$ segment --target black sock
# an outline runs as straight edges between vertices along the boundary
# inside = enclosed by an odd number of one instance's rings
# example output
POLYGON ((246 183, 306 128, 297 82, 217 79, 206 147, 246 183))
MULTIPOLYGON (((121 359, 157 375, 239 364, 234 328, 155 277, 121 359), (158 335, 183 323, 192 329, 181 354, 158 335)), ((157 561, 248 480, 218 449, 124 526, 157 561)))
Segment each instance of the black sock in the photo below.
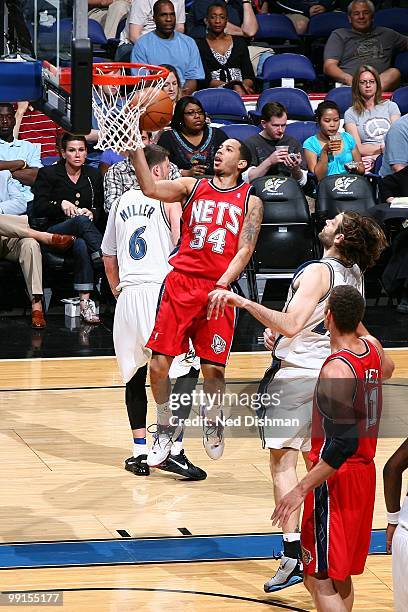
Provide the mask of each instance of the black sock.
POLYGON ((283 541, 284 551, 284 556, 292 558, 299 559, 301 558, 301 547, 300 540, 296 540, 291 542, 283 541))

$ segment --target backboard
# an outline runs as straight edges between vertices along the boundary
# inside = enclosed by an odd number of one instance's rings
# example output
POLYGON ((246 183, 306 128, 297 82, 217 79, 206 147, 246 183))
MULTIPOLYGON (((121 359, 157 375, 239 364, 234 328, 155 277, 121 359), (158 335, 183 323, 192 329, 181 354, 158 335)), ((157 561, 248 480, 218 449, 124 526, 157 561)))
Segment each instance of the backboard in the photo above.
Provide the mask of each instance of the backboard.
POLYGON ((0 43, 0 53, 2 57, 0 62, 1 100, 12 102, 28 98, 30 90, 35 98, 30 100, 37 107, 68 131, 77 134, 88 134, 91 128, 92 109, 92 46, 88 36, 88 0, 6 0, 3 7, 4 15, 0 14, 4 28, 4 35, 0 43), (36 86, 30 89, 31 73, 36 73, 36 86), (15 77, 5 83, 5 76, 10 77, 10 70, 15 77), (41 73, 41 87, 38 88, 38 73, 41 73), (7 92, 12 99, 6 100, 7 92))

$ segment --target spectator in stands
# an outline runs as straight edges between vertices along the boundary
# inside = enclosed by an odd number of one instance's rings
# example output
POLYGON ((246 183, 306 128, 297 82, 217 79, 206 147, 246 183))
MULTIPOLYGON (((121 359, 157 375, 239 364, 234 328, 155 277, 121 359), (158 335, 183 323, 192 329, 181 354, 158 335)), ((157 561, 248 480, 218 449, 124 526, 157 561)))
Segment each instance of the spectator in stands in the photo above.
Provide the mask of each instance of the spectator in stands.
POLYGON ((168 0, 157 0, 153 7, 153 13, 156 29, 139 38, 134 45, 131 55, 131 62, 157 65, 162 63, 164 57, 177 70, 183 89, 183 95, 189 95, 197 89, 197 80, 202 80, 205 76, 198 49, 194 40, 175 30, 176 22, 176 17, 173 3, 168 0))
POLYGON ((88 17, 100 23, 104 30, 105 35, 107 39, 111 39, 115 38, 119 23, 123 18, 127 16, 130 9, 130 0, 88 0, 88 17))
POLYGON ((17 109, 15 115, 16 123, 13 131, 14 137, 22 140, 26 140, 40 147, 41 154, 41 158, 50 157, 59 155, 57 148, 57 139, 63 134, 63 129, 59 126, 49 117, 37 109, 34 109, 30 102, 25 101, 17 103, 17 109))
POLYGON ((392 123, 400 118, 400 112, 396 103, 390 100, 382 100, 382 91, 380 78, 376 69, 368 65, 363 65, 355 72, 352 83, 352 106, 345 113, 344 118, 345 130, 353 136, 365 167, 366 172, 371 170, 378 155, 383 154, 385 137, 392 123))
POLYGON ((27 203, 19 188, 18 182, 13 178, 8 170, 1 170, 0 175, 0 258, 20 263, 31 303, 32 309, 32 324, 34 328, 40 329, 46 327, 42 304, 43 291, 42 278, 42 260, 40 248, 38 242, 46 243, 50 248, 63 250, 72 246, 74 238, 70 236, 63 236, 46 232, 35 231, 29 227, 26 214, 27 203))
POLYGON ((341 28, 332 32, 326 44, 324 52, 324 73, 335 81, 347 85, 352 85, 352 77, 361 64, 369 64, 375 68, 380 75, 381 84, 383 91, 391 91, 398 87, 401 75, 398 69, 392 67, 393 55, 398 52, 408 50, 408 38, 388 28, 380 27, 374 27, 373 23, 374 13, 374 6, 371 0, 353 0, 348 7, 348 14, 352 29, 341 28))
POLYGON ((264 105, 262 109, 261 122, 262 130, 259 134, 249 137, 245 142, 251 152, 252 158, 251 165, 243 175, 244 179, 250 181, 256 178, 267 175, 278 175, 291 176, 298 182, 301 187, 305 187, 307 180, 307 170, 302 168, 302 146, 294 137, 285 134, 287 123, 287 111, 284 105, 278 102, 272 102, 264 105))
POLYGON ((354 138, 347 132, 339 133, 340 117, 340 111, 336 103, 331 101, 324 101, 319 104, 315 112, 316 121, 319 127, 319 132, 305 140, 303 144, 306 159, 309 171, 315 174, 318 181, 329 175, 346 173, 348 171, 347 166, 350 162, 356 162, 356 168, 352 171, 360 174, 364 174, 364 166, 354 138))
POLYGON ((382 163, 380 170, 380 174, 383 178, 388 175, 401 170, 408 165, 408 113, 393 123, 388 132, 385 139, 385 148, 382 163))
MULTIPOLYGON (((102 153, 99 166, 99 169, 103 177, 109 168, 111 166, 123 160, 128 156, 128 152, 124 150, 123 154, 117 153, 111 149, 107 149, 102 153)), ((141 137, 142 141, 145 146, 151 143, 152 133, 145 131, 141 131, 141 137)), ((104 207, 106 211, 106 201, 104 201, 104 207)))
POLYGON ((229 35, 225 32, 227 21, 227 6, 223 0, 218 0, 209 5, 205 22, 207 26, 206 37, 202 39, 196 40, 205 72, 204 87, 219 87, 230 81, 239 81, 246 94, 254 93, 254 86, 255 76, 249 55, 248 48, 242 37, 229 35))
MULTIPOLYGON (((117 61, 129 61, 133 45, 140 37, 155 30, 155 23, 153 15, 153 10, 154 0, 131 0, 131 8, 126 23, 125 27, 120 36, 120 43, 116 55, 117 61)), ((177 32, 184 33, 185 23, 185 0, 173 0, 176 16, 176 22, 175 29, 177 32)))
MULTIPOLYGON (((258 25, 251 0, 228 0, 227 5, 228 19, 225 30, 226 34, 234 36, 242 36, 249 39, 255 36, 258 29, 258 25)), ((213 3, 213 0, 194 0, 191 11, 191 19, 187 23, 187 33, 195 39, 204 38, 206 34, 206 25, 205 21, 209 5, 213 3)))
POLYGON ((205 111, 201 103, 197 98, 190 96, 185 96, 178 101, 175 107, 173 118, 170 125, 171 129, 163 131, 157 143, 169 152, 169 158, 181 171, 182 176, 190 176, 199 177, 205 174, 213 174, 213 164, 215 154, 221 143, 228 138, 221 129, 209 126, 206 122, 205 111))
POLYGON ((293 23, 297 33, 300 35, 304 35, 307 31, 309 22, 309 19, 315 15, 334 10, 336 7, 336 0, 306 0, 271 0, 262 4, 262 12, 274 11, 276 7, 290 18, 293 23))
POLYGON ((16 122, 14 106, 10 103, 0 103, 0 170, 9 170, 14 178, 18 181, 19 188, 27 203, 31 202, 33 198, 33 194, 30 188, 33 185, 38 173, 38 169, 42 167, 39 147, 25 140, 20 140, 14 137, 13 132, 16 122))
POLYGON ((75 262, 74 288, 78 290, 80 297, 81 318, 88 323, 95 324, 101 322, 95 312, 95 302, 89 298, 94 286, 94 270, 101 271, 103 265, 101 254, 102 235, 95 224, 103 212, 103 190, 102 177, 97 169, 85 166, 87 152, 86 139, 82 136, 64 134, 61 140, 62 160, 57 164, 40 169, 33 189, 35 196, 33 204, 33 218, 46 217, 48 231, 77 236, 72 249, 75 262))
MULTIPOLYGON (((139 187, 133 164, 129 160, 127 156, 122 160, 109 167, 104 177, 104 208, 107 213, 122 194, 131 189, 138 189, 139 187)), ((176 165, 170 162, 169 167, 169 173, 168 178, 171 180, 182 177, 176 165)))

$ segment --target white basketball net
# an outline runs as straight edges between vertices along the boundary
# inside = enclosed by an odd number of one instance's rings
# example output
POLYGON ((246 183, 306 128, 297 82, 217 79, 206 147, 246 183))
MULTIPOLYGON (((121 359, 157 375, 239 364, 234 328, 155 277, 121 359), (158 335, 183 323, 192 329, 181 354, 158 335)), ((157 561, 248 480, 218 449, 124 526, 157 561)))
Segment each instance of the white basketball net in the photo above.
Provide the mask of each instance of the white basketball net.
MULTIPOLYGON (((92 105, 99 132, 96 148, 103 150, 111 149, 118 153, 143 147, 139 125, 140 117, 162 89, 165 78, 157 76, 157 79, 152 82, 146 81, 143 76, 150 67, 138 69, 140 79, 137 83, 125 85, 93 85, 92 105)), ((125 76, 125 68, 115 68, 112 74, 125 76)), ((105 70, 100 70, 94 65, 94 70, 100 74, 110 74, 105 70)))

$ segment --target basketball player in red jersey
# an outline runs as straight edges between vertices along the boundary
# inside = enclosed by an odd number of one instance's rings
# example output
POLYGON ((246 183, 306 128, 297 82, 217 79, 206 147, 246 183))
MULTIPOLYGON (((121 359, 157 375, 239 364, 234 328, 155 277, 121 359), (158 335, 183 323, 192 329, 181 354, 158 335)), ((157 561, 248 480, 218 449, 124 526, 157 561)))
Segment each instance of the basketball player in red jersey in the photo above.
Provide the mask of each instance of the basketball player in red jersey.
POLYGON ((349 285, 339 285, 332 290, 325 309, 325 325, 330 333, 331 354, 323 364, 315 391, 312 425, 312 449, 309 456, 312 466, 310 472, 278 503, 272 516, 272 524, 283 524, 296 509, 304 502, 301 538, 305 585, 311 594, 318 611, 340 612, 352 610, 354 596, 351 575, 363 573, 369 548, 375 496, 375 468, 374 461, 382 403, 380 382, 392 376, 394 364, 384 352, 379 342, 371 336, 358 336, 357 330, 364 313, 365 304, 360 292, 349 285))
POLYGON ((166 278, 154 329, 147 345, 153 352, 150 368, 151 389, 157 405, 159 430, 147 460, 148 465, 156 466, 163 462, 169 454, 172 442, 169 425, 170 415, 169 407, 170 383, 168 376, 169 368, 175 355, 188 350, 190 339, 201 362, 207 406, 202 407, 205 449, 211 458, 217 459, 223 454, 224 442, 222 418, 221 404, 225 386, 224 372, 233 339, 235 312, 231 308, 224 318, 207 320, 208 294, 216 288, 228 288, 239 276, 249 261, 255 248, 263 213, 263 202, 252 193, 252 186, 242 181, 241 174, 250 165, 251 155, 246 146, 238 140, 228 139, 221 144, 214 158, 214 179, 185 177, 170 181, 153 182, 142 151, 138 150, 130 154, 140 186, 145 195, 166 202, 181 202, 183 210, 180 246, 176 254, 169 259, 173 269, 166 278))

